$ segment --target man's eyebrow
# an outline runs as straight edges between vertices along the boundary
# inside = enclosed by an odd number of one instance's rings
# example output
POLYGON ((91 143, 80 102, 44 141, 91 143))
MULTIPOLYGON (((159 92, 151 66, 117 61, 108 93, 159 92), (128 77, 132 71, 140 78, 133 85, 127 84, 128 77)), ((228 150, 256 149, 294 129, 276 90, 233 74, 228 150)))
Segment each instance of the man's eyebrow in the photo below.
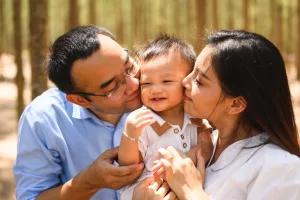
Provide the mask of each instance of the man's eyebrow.
POLYGON ((211 81, 209 77, 199 69, 197 68, 196 68, 199 74, 205 78, 206 79, 210 81, 211 81))
MULTIPOLYGON (((105 82, 100 85, 100 89, 103 89, 112 83, 116 78, 116 76, 114 76, 114 77, 105 82)), ((124 49, 124 50, 126 53, 126 59, 124 63, 124 66, 126 66, 130 58, 128 51, 124 49)))
POLYGON ((124 63, 124 66, 126 66, 130 58, 128 51, 124 51, 126 52, 126 59, 124 63))
POLYGON ((112 78, 105 82, 100 85, 100 89, 103 89, 112 83, 116 78, 116 76, 112 78))

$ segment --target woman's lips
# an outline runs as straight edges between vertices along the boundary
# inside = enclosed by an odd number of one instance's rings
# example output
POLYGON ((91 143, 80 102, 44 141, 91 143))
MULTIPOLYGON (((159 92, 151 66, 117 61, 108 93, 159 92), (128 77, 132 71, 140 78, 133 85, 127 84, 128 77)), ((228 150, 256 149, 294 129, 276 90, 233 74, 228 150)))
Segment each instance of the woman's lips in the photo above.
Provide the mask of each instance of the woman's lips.
POLYGON ((184 96, 184 100, 187 101, 192 101, 191 97, 190 99, 185 93, 184 96))

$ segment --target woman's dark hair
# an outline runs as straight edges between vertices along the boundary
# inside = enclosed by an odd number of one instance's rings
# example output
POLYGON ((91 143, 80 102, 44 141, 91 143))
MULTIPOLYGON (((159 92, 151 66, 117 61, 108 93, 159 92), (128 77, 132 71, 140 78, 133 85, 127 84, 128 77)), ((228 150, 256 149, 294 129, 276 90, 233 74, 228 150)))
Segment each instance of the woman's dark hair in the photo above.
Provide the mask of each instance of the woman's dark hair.
POLYGON ((78 60, 85 59, 101 48, 101 45, 98 36, 99 34, 107 36, 114 40, 113 36, 107 29, 91 25, 89 26, 80 26, 73 29, 64 34, 57 39, 52 46, 50 50, 50 54, 48 57, 48 62, 46 68, 47 73, 50 80, 62 91, 68 94, 76 90, 76 85, 73 80, 71 75, 71 71, 73 63, 78 60))
POLYGON ((233 97, 237 97, 241 96, 245 98, 247 105, 243 117, 250 126, 267 133, 270 137, 271 141, 285 149, 291 153, 300 157, 299 137, 297 131, 291 97, 284 61, 278 49, 268 40, 262 36, 257 34, 238 30, 232 31, 220 31, 208 36, 206 41, 207 45, 213 49, 212 58, 212 66, 216 73, 223 91, 226 94, 233 97))

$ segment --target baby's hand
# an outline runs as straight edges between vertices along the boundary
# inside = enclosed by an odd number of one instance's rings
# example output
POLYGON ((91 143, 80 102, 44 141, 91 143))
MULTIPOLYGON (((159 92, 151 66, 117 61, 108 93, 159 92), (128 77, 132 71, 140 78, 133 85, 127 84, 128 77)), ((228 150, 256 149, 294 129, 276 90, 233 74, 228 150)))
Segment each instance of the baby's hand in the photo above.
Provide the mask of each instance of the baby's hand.
POLYGON ((153 173, 153 177, 155 180, 160 179, 166 180, 165 179, 165 170, 162 165, 160 161, 161 160, 155 160, 153 163, 154 166, 153 166, 151 170, 153 173))
POLYGON ((138 138, 141 134, 142 130, 145 126, 150 124, 152 120, 153 116, 149 109, 143 107, 132 112, 127 118, 124 131, 128 136, 134 138, 138 138))

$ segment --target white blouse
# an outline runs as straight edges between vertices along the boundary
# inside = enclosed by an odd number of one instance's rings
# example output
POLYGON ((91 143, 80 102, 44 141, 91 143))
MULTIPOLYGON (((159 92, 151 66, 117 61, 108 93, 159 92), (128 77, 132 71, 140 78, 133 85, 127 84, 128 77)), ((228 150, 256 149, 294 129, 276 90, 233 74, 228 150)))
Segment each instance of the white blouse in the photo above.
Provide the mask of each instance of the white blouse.
POLYGON ((269 137, 263 133, 248 139, 242 140, 235 143, 226 148, 215 163, 206 169, 206 178, 204 187, 205 191, 212 200, 284 200, 300 200, 300 159, 296 156, 271 143, 266 145, 252 148, 246 148, 260 144, 269 137))

